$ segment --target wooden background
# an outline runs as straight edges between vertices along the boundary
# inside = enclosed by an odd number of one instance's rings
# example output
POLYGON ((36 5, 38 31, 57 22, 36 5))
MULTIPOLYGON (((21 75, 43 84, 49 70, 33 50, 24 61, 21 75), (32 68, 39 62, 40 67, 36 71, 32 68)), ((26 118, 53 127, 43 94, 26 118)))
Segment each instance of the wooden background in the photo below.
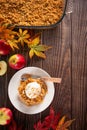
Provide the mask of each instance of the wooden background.
MULTIPOLYGON (((58 77, 62 77, 62 82, 59 86, 59 84, 55 84, 55 90, 56 88, 54 100, 51 105, 52 105, 55 111, 57 112, 61 110, 62 114, 63 115, 67 115, 68 119, 74 118, 76 119, 72 125, 70 129, 73 130, 87 130, 87 0, 74 0, 73 3, 73 13, 71 14, 67 14, 62 21, 57 27, 49 30, 42 30, 42 43, 44 43, 48 45, 52 45, 53 47, 51 50, 47 51, 47 58, 48 59, 44 60, 38 58, 30 61, 27 54, 25 52, 21 52, 26 55, 27 61, 27 66, 33 66, 40 67, 47 71, 51 76, 58 77)), ((20 112, 15 109, 11 103, 8 97, 8 84, 11 78, 15 73, 16 71, 8 67, 8 71, 5 76, 0 77, 0 107, 4 107, 2 106, 8 107, 13 110, 14 117, 18 124, 24 124, 25 128, 23 130, 27 129, 28 130, 33 130, 33 126, 39 119, 43 119, 44 117, 48 115, 50 106, 44 111, 41 113, 33 115, 27 115, 20 112)), ((2 60, 8 61, 8 56, 6 57, 1 57, 1 61, 2 60)), ((7 130, 7 128, 3 126, 0 126, 0 130, 7 130)))

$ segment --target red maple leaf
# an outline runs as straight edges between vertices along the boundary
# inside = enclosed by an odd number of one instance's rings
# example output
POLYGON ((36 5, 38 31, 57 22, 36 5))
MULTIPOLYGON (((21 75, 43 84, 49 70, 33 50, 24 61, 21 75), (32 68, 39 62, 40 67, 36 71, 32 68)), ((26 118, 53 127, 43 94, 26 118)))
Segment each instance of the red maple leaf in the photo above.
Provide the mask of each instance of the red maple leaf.
POLYGON ((43 122, 39 121, 38 122, 38 123, 34 125, 35 130, 49 130, 50 129, 55 130, 57 126, 60 116, 59 112, 56 116, 55 113, 52 107, 50 109, 50 112, 48 116, 46 116, 43 122))
POLYGON ((51 129, 55 130, 58 123, 60 117, 60 113, 59 112, 56 116, 55 113, 52 107, 50 109, 50 112, 48 116, 44 118, 46 119, 44 120, 43 124, 44 126, 49 129, 49 128, 53 128, 51 129))
POLYGON ((40 122, 42 121, 38 121, 38 123, 34 125, 34 129, 37 130, 48 130, 48 128, 45 128, 43 123, 40 122))
POLYGON ((13 118, 11 122, 8 126, 8 130, 22 130, 22 126, 18 126, 14 119, 13 118))

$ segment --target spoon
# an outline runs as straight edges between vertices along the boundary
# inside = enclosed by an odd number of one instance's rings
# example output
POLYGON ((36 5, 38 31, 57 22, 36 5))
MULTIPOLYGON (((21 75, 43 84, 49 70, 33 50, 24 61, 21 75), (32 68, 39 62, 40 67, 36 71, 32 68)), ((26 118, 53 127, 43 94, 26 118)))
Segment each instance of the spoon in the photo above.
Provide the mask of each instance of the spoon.
POLYGON ((61 78, 49 77, 40 77, 40 76, 26 73, 24 75, 23 73, 21 77, 21 81, 23 81, 27 80, 27 79, 32 77, 33 78, 37 79, 41 79, 45 81, 50 81, 56 83, 61 83, 61 78))

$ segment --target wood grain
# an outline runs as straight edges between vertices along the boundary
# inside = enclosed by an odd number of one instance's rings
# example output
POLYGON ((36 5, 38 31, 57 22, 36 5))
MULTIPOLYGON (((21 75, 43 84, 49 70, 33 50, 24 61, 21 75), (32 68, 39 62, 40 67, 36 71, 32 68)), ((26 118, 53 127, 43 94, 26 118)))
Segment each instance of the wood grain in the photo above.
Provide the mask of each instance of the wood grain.
MULTIPOLYGON (((52 49, 48 50, 46 53, 47 57, 45 60, 35 57, 31 60, 29 59, 28 52, 25 50, 20 51, 16 51, 17 53, 21 53, 26 56, 27 62, 26 66, 34 66, 42 68, 46 71, 53 77, 58 77, 62 78, 62 80, 61 84, 55 84, 55 95, 53 100, 51 104, 46 110, 38 114, 33 115, 29 115, 21 113, 22 112, 17 111, 11 103, 8 96, 8 85, 11 78, 17 71, 12 69, 8 66, 7 74, 1 77, 0 78, 0 107, 9 107, 13 112, 14 117, 18 124, 23 124, 24 126, 23 130, 34 130, 33 125, 41 119, 43 120, 43 118, 49 114, 49 112, 50 106, 54 106, 53 107, 56 113, 60 111, 61 112, 61 116, 66 114, 68 119, 74 118, 76 119, 72 125, 73 126, 69 129, 72 130, 87 130, 87 12, 87 0, 73 0, 74 4, 73 8, 73 12, 74 13, 65 15, 65 16, 61 23, 56 27, 52 29, 46 30, 35 30, 36 32, 40 31, 42 32, 41 41, 44 44, 52 46, 52 49)), ((0 60, 4 60, 8 62, 8 61, 9 56, 0 57, 0 60)), ((7 130, 7 127, 1 126, 0 125, 0 130, 7 130)))
POLYGON ((87 35, 86 37, 87 29, 87 15, 85 14, 87 7, 87 1, 83 1, 81 0, 77 1, 75 0, 74 3, 74 12, 72 18, 72 117, 75 118, 76 118, 75 124, 72 127, 73 130, 87 130, 87 126, 85 129, 85 115, 87 111, 86 110, 86 105, 87 97, 86 99, 87 83, 87 67, 86 63, 87 59, 87 52, 86 54, 87 48, 87 35))

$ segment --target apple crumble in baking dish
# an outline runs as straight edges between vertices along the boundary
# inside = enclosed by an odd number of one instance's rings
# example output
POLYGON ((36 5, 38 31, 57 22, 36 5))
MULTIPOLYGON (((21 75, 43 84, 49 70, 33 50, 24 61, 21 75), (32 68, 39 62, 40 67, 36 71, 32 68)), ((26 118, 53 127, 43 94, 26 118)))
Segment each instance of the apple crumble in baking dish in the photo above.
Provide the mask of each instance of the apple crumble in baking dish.
POLYGON ((5 22, 11 24, 27 26, 44 26, 51 25, 56 23, 60 20, 63 15, 65 6, 65 0, 0 0, 0 22, 4 21, 5 22))

